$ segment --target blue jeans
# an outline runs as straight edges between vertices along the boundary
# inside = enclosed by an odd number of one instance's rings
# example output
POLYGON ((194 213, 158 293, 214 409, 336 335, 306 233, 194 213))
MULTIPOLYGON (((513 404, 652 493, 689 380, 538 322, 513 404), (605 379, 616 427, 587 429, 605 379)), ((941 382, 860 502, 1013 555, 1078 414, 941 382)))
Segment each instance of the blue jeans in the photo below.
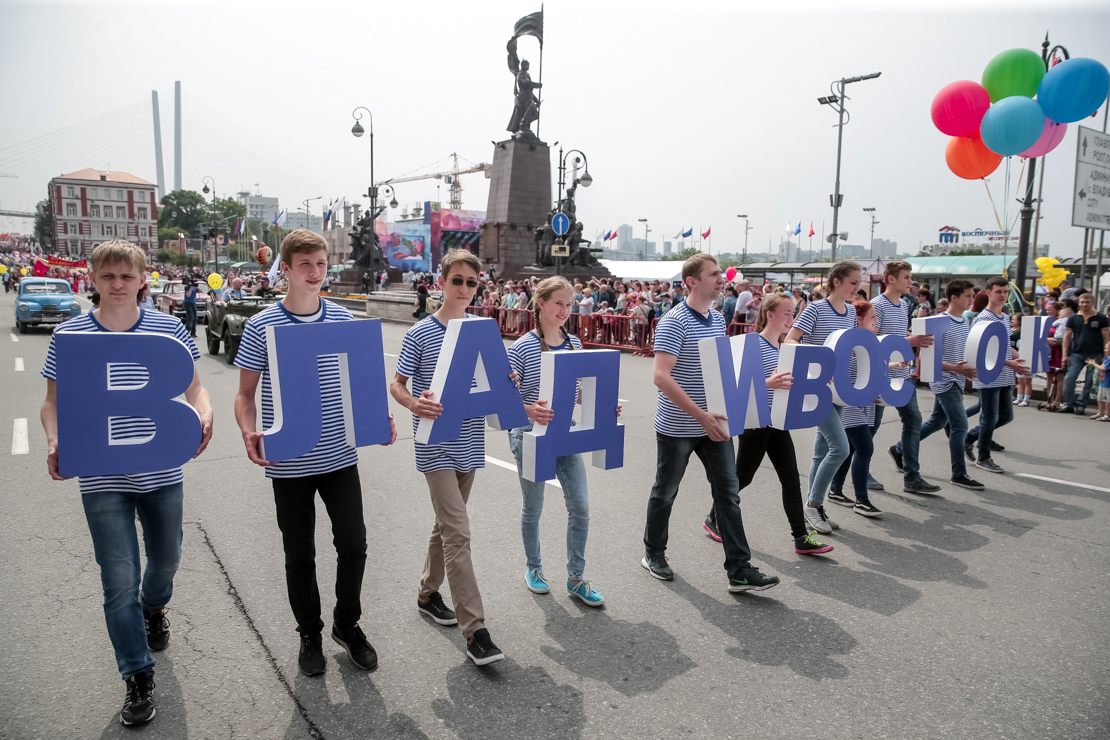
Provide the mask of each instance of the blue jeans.
MULTIPOLYGON (((556 458, 556 475, 562 489, 568 514, 566 540, 568 577, 572 580, 582 580, 585 566, 585 549, 589 527, 589 507, 586 472, 582 454, 574 454, 556 458)), ((516 461, 522 494, 521 531, 528 570, 542 568, 539 522, 544 503, 545 482, 531 482, 522 476, 522 442, 523 434, 532 430, 533 423, 526 426, 510 430, 509 435, 510 448, 516 461)))
MULTIPOLYGON (((919 450, 921 437, 922 418, 916 393, 916 382, 910 381, 913 385, 914 393, 907 404, 897 409, 902 422, 902 431, 901 438, 897 446, 902 451, 903 461, 903 473, 905 482, 916 481, 920 476, 919 450)), ((876 406, 875 423, 872 429, 872 435, 876 434, 883 418, 884 406, 880 404, 876 406)))
POLYGON ((979 390, 980 406, 980 424, 967 433, 967 442, 979 442, 978 460, 981 462, 991 458, 990 445, 993 439, 993 434, 995 430, 1011 422, 1014 417, 1013 407, 1011 403, 1011 392, 1012 386, 997 388, 985 388, 979 390))
POLYGON ((664 554, 667 546, 669 517, 691 454, 696 454, 702 463, 709 483, 719 531, 723 541, 725 556, 724 567, 730 578, 740 578, 740 570, 750 565, 751 553, 744 530, 740 507, 738 478, 736 473, 735 452, 731 439, 721 442, 712 441, 708 436, 690 437, 674 437, 657 432, 657 475, 648 503, 644 540, 646 554, 652 556, 664 554))
POLYGON ((863 503, 869 503, 869 498, 867 486, 870 464, 874 451, 873 437, 871 427, 865 426, 858 426, 845 429, 850 448, 850 452, 834 475, 832 482, 832 489, 842 490, 850 468, 856 500, 863 503))
POLYGON ((185 319, 183 323, 186 329, 190 334, 195 335, 197 323, 197 307, 196 303, 190 303, 186 302, 184 305, 185 319))
POLYGON ((93 543, 96 561, 100 565, 104 599, 103 607, 109 636, 113 646, 120 674, 125 680, 136 674, 153 674, 155 662, 148 649, 143 611, 156 611, 168 603, 172 595, 173 581, 181 557, 183 485, 179 483, 144 493, 104 492, 81 495, 93 543), (136 514, 141 522, 147 563, 140 582, 140 554, 135 522, 136 514))
POLYGON ((817 428, 813 455, 808 480, 809 484, 808 501, 817 506, 823 505, 827 492, 835 474, 850 452, 850 446, 842 422, 842 407, 833 403, 832 409, 824 420, 817 428))
POLYGON ((1086 404, 1092 385, 1092 378, 1095 368, 1085 365, 1087 359, 1101 360, 1101 353, 1083 354, 1076 352, 1070 352, 1068 359, 1068 366, 1064 381, 1064 387, 1063 405, 1081 410, 1085 409, 1086 404), (1087 371, 1084 376, 1084 391, 1081 396, 1076 393, 1076 387, 1080 375, 1084 373, 1084 368, 1087 371))
MULTIPOLYGON (((949 440, 952 478, 966 477, 967 471, 964 454, 964 447, 968 432, 968 424, 966 411, 963 405, 963 391, 961 385, 953 384, 945 391, 935 394, 934 406, 930 418, 922 425, 920 437, 922 440, 949 425, 949 440)), ((896 446, 901 450, 901 444, 896 446)))

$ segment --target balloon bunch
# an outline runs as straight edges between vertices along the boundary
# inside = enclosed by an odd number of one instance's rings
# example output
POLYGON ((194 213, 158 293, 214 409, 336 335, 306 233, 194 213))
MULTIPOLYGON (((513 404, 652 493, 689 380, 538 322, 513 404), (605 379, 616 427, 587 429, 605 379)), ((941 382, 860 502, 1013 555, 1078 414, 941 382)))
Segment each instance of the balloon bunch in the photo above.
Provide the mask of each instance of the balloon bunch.
POLYGON ((983 179, 996 170, 1003 156, 1042 157, 1062 142, 1068 123, 1074 123, 1094 114, 1105 100, 1110 86, 1110 72, 1100 62, 1086 58, 1073 58, 1059 63, 1046 73, 1043 58, 1029 49, 1012 49, 996 55, 983 70, 982 84, 966 80, 954 82, 941 89, 932 102, 931 115, 934 125, 950 138, 946 151, 946 162, 953 173, 964 179, 983 179))
POLYGON ((1046 257, 1042 257, 1035 260, 1038 270, 1042 272, 1042 277, 1037 279, 1037 283, 1051 289, 1055 288, 1070 274, 1068 270, 1055 266, 1058 262, 1057 258, 1046 257))

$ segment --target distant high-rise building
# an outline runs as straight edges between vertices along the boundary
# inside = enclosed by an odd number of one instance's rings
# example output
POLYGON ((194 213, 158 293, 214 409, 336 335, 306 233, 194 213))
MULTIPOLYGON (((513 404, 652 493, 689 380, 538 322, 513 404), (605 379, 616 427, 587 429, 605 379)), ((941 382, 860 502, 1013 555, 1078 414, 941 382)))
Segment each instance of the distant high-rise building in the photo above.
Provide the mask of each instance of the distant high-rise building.
POLYGON ((879 238, 874 239, 874 247, 875 257, 879 259, 893 259, 897 254, 897 242, 879 238))
POLYGON ((663 256, 672 256, 672 241, 663 241, 663 256))
POLYGON ((288 212, 286 216, 286 222, 282 228, 286 231, 291 231, 296 229, 305 228, 316 233, 323 234, 323 220, 322 216, 314 215, 310 216, 307 220, 303 211, 301 212, 288 212))
POLYGON ((239 192, 236 199, 247 208, 247 219, 256 219, 264 223, 271 223, 280 212, 278 198, 254 195, 249 192, 239 192))
POLYGON ((618 235, 616 241, 618 251, 627 252, 634 252, 632 243, 633 239, 633 227, 627 224, 622 224, 617 229, 618 235))

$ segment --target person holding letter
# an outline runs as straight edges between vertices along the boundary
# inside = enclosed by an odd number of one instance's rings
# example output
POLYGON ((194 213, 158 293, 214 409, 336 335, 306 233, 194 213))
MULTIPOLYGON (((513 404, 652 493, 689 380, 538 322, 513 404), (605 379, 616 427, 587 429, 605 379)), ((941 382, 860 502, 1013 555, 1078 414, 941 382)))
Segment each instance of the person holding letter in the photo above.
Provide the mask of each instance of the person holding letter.
MULTIPOLYGON (((235 400, 235 414, 250 461, 264 468, 273 488, 278 526, 282 533, 288 596, 300 637, 299 668, 306 677, 323 674, 327 668, 322 643, 321 601, 315 567, 315 498, 318 492, 330 518, 337 561, 334 610, 331 638, 344 649, 355 666, 367 671, 378 665, 377 653, 358 624, 362 614, 361 593, 366 560, 367 546, 357 449, 347 443, 343 405, 342 368, 339 354, 320 355, 318 359, 321 432, 314 449, 298 457, 280 462, 267 461, 264 452, 264 433, 258 431, 255 393, 261 379, 263 428, 268 430, 275 426, 274 372, 269 363, 271 327, 354 320, 348 310, 317 296, 327 272, 327 244, 321 235, 299 228, 284 238, 281 247, 281 263, 289 288, 283 299, 248 319, 234 363, 240 368, 240 384, 235 400)), ((391 416, 391 440, 397 439, 391 416)), ((284 379, 284 386, 295 379, 284 379)))
POLYGON ((659 321, 655 335, 654 381, 660 392, 654 424, 657 441, 657 473, 648 503, 644 537, 645 555, 640 564, 659 580, 673 580, 674 576, 666 557, 669 517, 691 454, 698 454, 709 480, 719 532, 723 540, 729 593, 768 589, 780 583, 778 577, 764 575, 750 563, 751 553, 746 537, 739 503, 739 485, 735 468, 735 451, 728 433, 721 426, 724 416, 708 412, 700 358, 699 340, 725 336, 725 324, 722 315, 709 307, 725 284, 720 266, 714 257, 700 252, 686 261, 682 271, 683 284, 689 292, 687 299, 669 312, 659 321))
MULTIPOLYGON (((164 611, 172 595, 174 577, 180 563, 182 536, 183 476, 181 468, 149 473, 79 477, 82 502, 101 574, 104 597, 104 615, 119 671, 128 688, 119 721, 126 726, 144 724, 155 716, 154 679, 155 662, 150 652, 164 650, 170 637, 164 611), (142 525, 146 564, 140 584, 140 552, 135 524, 136 516, 142 525)), ((187 347, 195 363, 201 355, 185 327, 174 317, 140 308, 136 299, 144 284, 145 256, 138 246, 122 239, 98 244, 90 257, 91 280, 102 297, 97 309, 58 326, 51 339, 42 375, 47 381, 47 394, 40 414, 48 446, 47 463, 51 479, 60 480, 58 460, 69 452, 58 448, 57 366, 55 344, 59 334, 73 332, 130 332, 168 334, 187 347)), ((213 412, 208 392, 203 388, 194 367, 192 382, 184 396, 200 417, 203 437, 194 458, 202 454, 212 435, 213 412)), ((128 444, 156 434, 155 423, 148 418, 114 417, 109 420, 109 434, 114 444, 128 444)), ((140 387, 150 381, 147 369, 135 364, 109 364, 108 388, 140 387)))

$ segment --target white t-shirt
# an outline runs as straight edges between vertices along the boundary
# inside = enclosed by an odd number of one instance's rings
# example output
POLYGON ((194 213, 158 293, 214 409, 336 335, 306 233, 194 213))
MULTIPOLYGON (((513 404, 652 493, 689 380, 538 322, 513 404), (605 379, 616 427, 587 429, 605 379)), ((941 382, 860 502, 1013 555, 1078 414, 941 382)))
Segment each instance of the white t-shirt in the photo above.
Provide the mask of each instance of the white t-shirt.
POLYGON ((593 313, 594 305, 594 299, 592 295, 584 296, 579 305, 581 315, 590 315, 593 313))

